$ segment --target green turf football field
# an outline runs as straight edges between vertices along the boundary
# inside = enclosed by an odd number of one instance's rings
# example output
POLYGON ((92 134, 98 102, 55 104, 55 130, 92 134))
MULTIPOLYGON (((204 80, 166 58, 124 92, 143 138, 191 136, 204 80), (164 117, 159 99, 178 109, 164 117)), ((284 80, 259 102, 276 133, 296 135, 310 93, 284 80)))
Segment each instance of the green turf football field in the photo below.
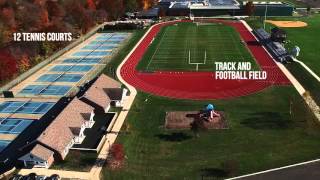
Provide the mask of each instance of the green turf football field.
POLYGON ((178 23, 180 24, 164 27, 155 38, 138 66, 138 70, 155 71, 163 70, 166 71, 197 71, 197 65, 199 71, 215 71, 215 62, 235 62, 233 61, 251 62, 254 69, 258 67, 255 61, 244 44, 242 43, 239 35, 234 28, 222 24, 216 23, 207 24, 201 23, 178 23))

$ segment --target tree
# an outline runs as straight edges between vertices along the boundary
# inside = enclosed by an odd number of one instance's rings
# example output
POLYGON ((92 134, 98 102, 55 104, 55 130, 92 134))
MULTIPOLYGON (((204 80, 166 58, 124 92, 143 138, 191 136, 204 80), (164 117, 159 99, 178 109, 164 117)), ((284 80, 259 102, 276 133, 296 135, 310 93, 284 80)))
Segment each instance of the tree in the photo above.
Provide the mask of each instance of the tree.
POLYGON ((93 16, 90 12, 86 11, 83 15, 82 19, 83 17, 83 20, 81 26, 82 33, 86 33, 94 24, 94 20, 93 16))
POLYGON ((96 20, 99 24, 100 23, 107 21, 108 16, 107 12, 103 9, 100 9, 96 11, 96 20))
POLYGON ((246 3, 245 7, 245 11, 248 16, 252 16, 254 14, 255 8, 255 7, 252 1, 250 1, 246 3))
POLYGON ((19 65, 18 63, 19 70, 21 73, 25 72, 29 69, 31 65, 30 66, 30 61, 28 56, 27 54, 23 54, 20 60, 19 61, 19 65))
POLYGON ((154 6, 156 2, 155 0, 138 0, 139 8, 144 9, 145 10, 150 8, 154 6))
POLYGON ((57 3, 59 2, 51 1, 47 1, 46 7, 49 15, 49 18, 53 19, 56 18, 61 18, 65 16, 65 11, 63 7, 59 4, 57 3))
POLYGON ((111 147, 109 154, 109 159, 108 164, 110 168, 114 169, 121 168, 124 162, 125 157, 123 145, 121 144, 113 144, 111 147))
POLYGON ((3 82, 5 80, 12 78, 17 72, 17 65, 16 60, 8 51, 4 50, 0 50, 0 67, 4 67, 6 68, 1 68, 0 75, 0 81, 3 82))
POLYGON ((80 1, 76 0, 70 0, 66 2, 65 9, 67 9, 69 13, 68 14, 67 16, 73 20, 71 21, 69 20, 72 24, 77 25, 78 25, 80 28, 82 23, 85 11, 85 9, 83 5, 80 1))
POLYGON ((138 10, 138 5, 137 0, 125 0, 124 5, 125 3, 125 8, 127 12, 133 12, 138 10))
POLYGON ((15 16, 14 10, 11 8, 4 8, 1 10, 1 14, 0 16, 2 21, 13 31, 16 29, 16 25, 15 16))
POLYGON ((311 11, 311 7, 309 5, 307 8, 307 12, 309 15, 311 11))
POLYGON ((123 15, 125 11, 124 1, 122 0, 101 0, 97 2, 98 5, 97 5, 99 9, 103 9, 107 12, 109 16, 107 17, 111 20, 113 20, 117 19, 123 15))
POLYGON ((45 17, 45 12, 43 15, 43 8, 40 6, 27 2, 22 2, 22 4, 23 8, 19 8, 17 12, 17 18, 20 24, 21 28, 25 31, 33 32, 34 31, 38 31, 42 29, 44 25, 44 24, 41 23, 46 19, 42 17, 44 15, 45 17))
POLYGON ((86 0, 87 2, 87 8, 91 10, 96 10, 96 6, 94 1, 92 0, 86 0))
POLYGON ((49 25, 49 20, 48 13, 47 9, 42 8, 40 12, 39 13, 39 22, 40 20, 39 24, 42 24, 43 27, 45 27, 49 25))

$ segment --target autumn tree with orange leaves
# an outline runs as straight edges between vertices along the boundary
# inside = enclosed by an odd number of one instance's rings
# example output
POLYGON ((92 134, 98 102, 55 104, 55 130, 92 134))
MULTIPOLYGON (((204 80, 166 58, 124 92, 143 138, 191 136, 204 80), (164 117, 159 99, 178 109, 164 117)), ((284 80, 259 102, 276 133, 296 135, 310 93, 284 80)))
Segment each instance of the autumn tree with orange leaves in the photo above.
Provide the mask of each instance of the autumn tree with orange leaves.
POLYGON ((94 0, 88 0, 86 1, 87 7, 88 9, 92 10, 96 10, 96 6, 94 0))
POLYGON ((16 61, 13 56, 11 56, 9 52, 4 50, 1 50, 0 53, 0 67, 4 67, 6 68, 1 68, 0 73, 0 83, 13 77, 17 72, 17 65, 16 61))
POLYGON ((28 70, 29 69, 31 65, 30 66, 30 61, 28 56, 27 54, 23 54, 21 58, 18 62, 18 68, 20 73, 22 73, 28 70))

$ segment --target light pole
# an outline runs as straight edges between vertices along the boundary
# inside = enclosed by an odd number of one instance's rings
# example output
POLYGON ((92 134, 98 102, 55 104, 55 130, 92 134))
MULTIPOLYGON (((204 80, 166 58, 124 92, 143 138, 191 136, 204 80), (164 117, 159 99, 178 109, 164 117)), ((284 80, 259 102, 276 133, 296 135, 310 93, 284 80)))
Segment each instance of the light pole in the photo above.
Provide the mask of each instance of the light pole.
POLYGON ((267 6, 268 8, 268 3, 266 2, 265 14, 264 23, 264 28, 265 30, 266 23, 267 13, 267 8, 268 10, 267 6))

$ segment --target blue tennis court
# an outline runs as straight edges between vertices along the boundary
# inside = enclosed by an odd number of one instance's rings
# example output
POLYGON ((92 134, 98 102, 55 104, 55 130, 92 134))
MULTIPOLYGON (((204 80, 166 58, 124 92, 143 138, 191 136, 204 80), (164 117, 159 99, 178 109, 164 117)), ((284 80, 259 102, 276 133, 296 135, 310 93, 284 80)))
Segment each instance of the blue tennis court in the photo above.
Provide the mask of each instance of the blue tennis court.
POLYGON ((0 113, 13 113, 32 114, 44 114, 48 111, 53 107, 55 103, 53 102, 32 102, 12 101, 6 101, 8 102, 1 103, 0 106, 0 113))
POLYGON ((91 45, 99 45, 104 44, 104 41, 92 41, 88 44, 91 45))
POLYGON ((4 150, 11 142, 11 141, 4 140, 0 140, 0 152, 4 150))
POLYGON ((123 41, 126 37, 121 37, 117 36, 107 37, 101 36, 103 37, 98 37, 94 40, 104 41, 115 40, 119 40, 123 41))
POLYGON ((109 40, 106 42, 104 43, 106 44, 110 43, 111 44, 119 44, 124 40, 109 40))
POLYGON ((99 46, 100 45, 104 45, 108 46, 116 44, 117 45, 121 44, 119 43, 121 42, 109 41, 92 41, 87 45, 95 45, 99 46))
POLYGON ((57 65, 55 66, 49 71, 54 72, 86 72, 90 71, 93 67, 92 65, 57 65))
POLYGON ((122 40, 122 41, 127 38, 125 37, 118 36, 114 36, 109 39, 111 40, 122 40))
POLYGON ((101 36, 96 38, 95 39, 95 40, 104 41, 108 40, 112 37, 110 36, 111 37, 108 36, 101 36))
POLYGON ((124 40, 126 38, 118 37, 107 37, 109 38, 105 37, 98 37, 94 40, 103 41, 119 41, 120 42, 124 40))
POLYGON ((64 63, 68 63, 83 64, 97 64, 103 59, 101 58, 69 58, 67 59, 66 59, 62 62, 64 63))
POLYGON ((122 43, 118 41, 108 41, 103 43, 105 44, 103 45, 119 45, 122 43))
POLYGON ((11 118, 3 119, 5 118, 0 118, 0 134, 19 134, 25 129, 33 122, 32 120, 22 119, 11 118))
POLYGON ((114 37, 127 38, 128 36, 128 34, 116 34, 111 37, 115 38, 114 37))
POLYGON ((43 75, 36 80, 36 82, 77 82, 84 76, 81 74, 45 74, 43 75))
POLYGON ((115 48, 114 46, 88 46, 90 45, 83 47, 82 50, 111 50, 115 48))
POLYGON ((102 33, 97 36, 98 37, 110 37, 114 34, 110 33, 102 33))
POLYGON ((111 55, 111 52, 107 51, 80 51, 75 53, 71 56, 104 56, 111 55))
POLYGON ((25 94, 42 95, 49 95, 62 96, 66 94, 71 88, 71 86, 55 85, 48 85, 50 86, 44 85, 28 85, 28 86, 23 89, 23 90, 18 93, 21 94, 25 94))

